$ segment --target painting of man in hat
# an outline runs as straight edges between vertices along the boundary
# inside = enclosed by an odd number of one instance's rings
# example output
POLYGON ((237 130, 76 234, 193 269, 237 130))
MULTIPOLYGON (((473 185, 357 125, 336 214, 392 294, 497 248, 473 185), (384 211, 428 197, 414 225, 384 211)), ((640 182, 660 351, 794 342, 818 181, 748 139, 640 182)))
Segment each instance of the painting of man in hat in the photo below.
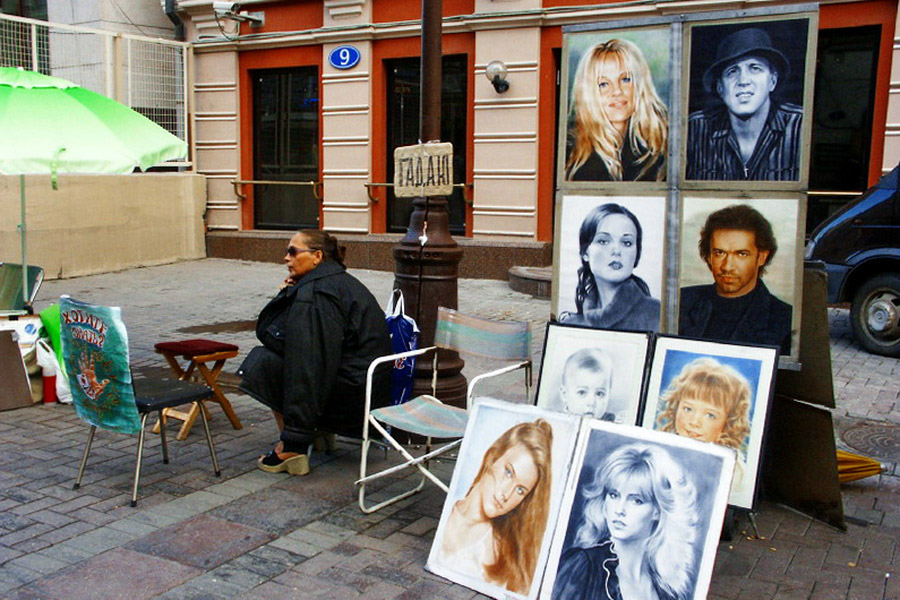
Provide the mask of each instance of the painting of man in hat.
POLYGON ((687 139, 686 179, 703 180, 796 181, 800 179, 800 160, 803 121, 802 90, 807 20, 696 27, 691 34, 691 97, 687 139), (796 36, 784 37, 792 31, 796 29, 796 36))

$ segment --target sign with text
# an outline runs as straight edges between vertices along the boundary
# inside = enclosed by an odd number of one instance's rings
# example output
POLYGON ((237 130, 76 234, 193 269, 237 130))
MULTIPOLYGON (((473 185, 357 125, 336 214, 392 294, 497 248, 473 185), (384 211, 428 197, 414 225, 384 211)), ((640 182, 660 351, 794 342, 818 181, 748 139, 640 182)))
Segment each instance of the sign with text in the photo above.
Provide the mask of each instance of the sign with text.
POLYGON ((444 196, 452 194, 453 175, 452 171, 453 153, 452 143, 427 143, 395 148, 394 154, 394 195, 399 198, 422 196, 444 196))

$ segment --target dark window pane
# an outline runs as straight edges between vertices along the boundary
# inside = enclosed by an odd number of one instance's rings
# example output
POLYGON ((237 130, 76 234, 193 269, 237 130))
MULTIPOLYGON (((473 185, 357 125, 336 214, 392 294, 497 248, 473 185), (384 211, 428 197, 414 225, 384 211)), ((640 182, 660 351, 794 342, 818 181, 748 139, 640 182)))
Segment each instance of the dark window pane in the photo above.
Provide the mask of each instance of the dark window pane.
MULTIPOLYGON (((387 166, 388 182, 393 181, 393 149, 399 146, 417 144, 419 135, 420 71, 419 57, 386 61, 388 77, 387 93, 388 123, 387 131, 388 141, 387 166)), ((465 182, 466 151, 467 56, 444 56, 442 64, 442 88, 441 141, 453 143, 453 156, 454 183, 465 182)), ((405 232, 409 224, 409 219, 412 209, 412 199, 394 197, 392 190, 388 188, 388 204, 387 227, 389 232, 405 232)), ((465 235, 465 205, 461 188, 455 188, 449 200, 450 233, 465 235)))
MULTIPOLYGON (((809 186, 811 191, 828 192, 864 191, 868 186, 873 112, 881 26, 867 26, 848 28, 819 30, 816 78, 813 111, 812 147, 809 186)), ((815 196, 809 200, 807 226, 808 232, 848 200, 844 196, 815 196)))
MULTIPOLYGON (((262 180, 302 182, 317 181, 319 176, 318 83, 317 67, 253 71, 254 88, 254 179, 262 180)), ((318 202, 313 195, 312 187, 269 184, 256 184, 254 188, 255 227, 261 229, 294 229, 304 227, 318 227, 318 202)))

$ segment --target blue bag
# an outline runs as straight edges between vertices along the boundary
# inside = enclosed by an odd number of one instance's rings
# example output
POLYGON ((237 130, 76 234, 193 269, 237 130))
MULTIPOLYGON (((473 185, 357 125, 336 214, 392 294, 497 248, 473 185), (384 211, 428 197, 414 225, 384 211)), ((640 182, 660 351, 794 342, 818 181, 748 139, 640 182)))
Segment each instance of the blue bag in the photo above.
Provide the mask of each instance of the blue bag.
MULTIPOLYGON (((418 349, 419 329, 414 319, 404 314, 404 298, 400 289, 393 291, 386 310, 386 322, 391 341, 393 354, 418 349)), ((402 404, 410 399, 414 380, 415 357, 395 360, 391 378, 391 405, 402 404)))

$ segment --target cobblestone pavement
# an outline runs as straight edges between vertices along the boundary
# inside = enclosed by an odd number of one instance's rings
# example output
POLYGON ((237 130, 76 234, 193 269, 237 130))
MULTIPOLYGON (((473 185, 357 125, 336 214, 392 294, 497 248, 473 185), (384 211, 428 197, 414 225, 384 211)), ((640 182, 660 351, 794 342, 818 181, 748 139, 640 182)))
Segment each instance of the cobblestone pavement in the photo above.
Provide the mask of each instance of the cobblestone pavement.
MULTIPOLYGON (((158 436, 148 437, 137 508, 129 506, 135 438, 98 432, 81 490, 71 490, 88 429, 67 405, 42 405, 0 413, 0 597, 25 599, 132 598, 210 599, 223 598, 320 598, 463 599, 481 596, 428 573, 423 569, 444 497, 433 487, 395 507, 366 516, 358 510, 353 482, 358 470, 359 448, 343 440, 335 454, 313 454, 313 472, 305 478, 257 471, 254 459, 278 437, 269 413, 245 395, 228 393, 244 427, 235 431, 215 405, 211 425, 223 474, 214 478, 202 432, 196 427, 184 442, 170 441, 172 457, 167 466, 160 459, 158 436)), ((900 476, 896 465, 900 361, 870 355, 856 348, 849 334, 846 309, 829 309, 837 409, 833 410, 838 444, 851 449, 863 442, 887 467, 886 474, 842 486, 848 530, 843 533, 782 506, 762 501, 757 515, 761 538, 743 534, 720 544, 709 597, 720 599, 900 599, 897 577, 900 494, 900 476), (861 427, 875 434, 860 436, 861 427)), ((255 343, 249 326, 284 274, 281 265, 207 259, 176 264, 44 283, 36 306, 41 309, 63 292, 87 301, 122 306, 136 372, 165 371, 162 359, 152 351, 157 341, 199 337, 237 343, 245 354, 255 343)), ((535 357, 539 360, 550 302, 511 291, 503 281, 460 280, 459 309, 478 315, 529 320, 535 324, 535 357)), ((381 299, 387 300, 393 275, 374 271, 353 271, 381 299)), ((225 367, 234 372, 238 358, 225 367)))

